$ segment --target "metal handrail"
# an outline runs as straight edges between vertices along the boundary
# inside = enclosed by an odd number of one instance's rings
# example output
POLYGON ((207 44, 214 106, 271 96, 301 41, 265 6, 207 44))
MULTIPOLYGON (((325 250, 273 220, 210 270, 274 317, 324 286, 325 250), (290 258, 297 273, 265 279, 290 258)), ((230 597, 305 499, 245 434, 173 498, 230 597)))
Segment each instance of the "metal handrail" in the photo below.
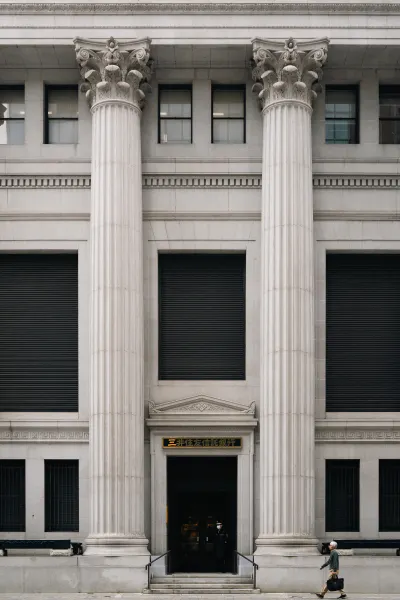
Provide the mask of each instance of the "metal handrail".
POLYGON ((252 559, 250 559, 242 554, 236 550, 235 551, 236 555, 237 555, 243 558, 249 562, 253 565, 253 585, 254 589, 256 589, 256 585, 257 571, 259 568, 258 564, 254 562, 254 558, 252 555, 252 559))
POLYGON ((167 555, 172 551, 170 550, 167 551, 153 560, 149 560, 151 561, 147 564, 146 565, 146 569, 148 573, 148 590, 150 590, 151 574, 151 566, 157 561, 167 555))

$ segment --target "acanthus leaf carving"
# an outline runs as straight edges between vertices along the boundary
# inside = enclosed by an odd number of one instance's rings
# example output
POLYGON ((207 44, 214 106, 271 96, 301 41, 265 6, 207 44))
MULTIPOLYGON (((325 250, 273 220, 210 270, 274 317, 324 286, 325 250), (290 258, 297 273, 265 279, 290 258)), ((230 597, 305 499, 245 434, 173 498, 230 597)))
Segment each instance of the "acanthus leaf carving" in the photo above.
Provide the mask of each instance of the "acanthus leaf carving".
POLYGON ((81 91, 85 93, 90 106, 105 100, 124 100, 133 104, 139 109, 143 108, 146 93, 151 93, 151 88, 149 84, 153 70, 153 62, 150 56, 150 40, 146 39, 129 42, 119 43, 111 36, 104 45, 94 41, 77 38, 74 41, 77 61, 80 67, 83 81, 80 87, 81 91))
POLYGON ((320 90, 319 82, 322 77, 322 68, 326 61, 329 41, 327 38, 310 42, 298 42, 293 38, 289 38, 283 45, 274 41, 257 39, 253 40, 252 76, 254 81, 253 92, 257 94, 262 109, 281 101, 297 101, 305 103, 311 108, 313 100, 320 90))

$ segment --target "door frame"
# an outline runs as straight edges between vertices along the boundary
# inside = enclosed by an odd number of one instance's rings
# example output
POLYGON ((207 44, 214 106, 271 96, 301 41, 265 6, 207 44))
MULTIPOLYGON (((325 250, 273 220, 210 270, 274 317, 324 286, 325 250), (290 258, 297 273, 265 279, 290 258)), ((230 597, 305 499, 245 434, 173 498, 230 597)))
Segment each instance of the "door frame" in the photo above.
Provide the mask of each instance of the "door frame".
POLYGON ((167 522, 167 456, 216 457, 237 456, 237 550, 246 556, 252 555, 254 548, 253 515, 253 496, 254 492, 253 473, 254 451, 254 430, 257 424, 255 416, 255 405, 246 406, 223 400, 202 396, 158 404, 150 403, 147 424, 150 430, 151 475, 151 556, 159 556, 168 550, 167 522), (242 448, 212 448, 196 449, 162 448, 162 437, 242 437, 242 448))

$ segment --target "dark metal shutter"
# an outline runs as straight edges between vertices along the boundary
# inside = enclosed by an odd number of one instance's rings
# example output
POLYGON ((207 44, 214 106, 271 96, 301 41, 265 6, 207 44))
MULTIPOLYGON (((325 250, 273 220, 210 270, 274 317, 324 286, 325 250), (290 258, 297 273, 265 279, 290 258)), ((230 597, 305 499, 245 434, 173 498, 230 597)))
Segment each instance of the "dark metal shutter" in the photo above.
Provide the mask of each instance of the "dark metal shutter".
POLYGON ((79 460, 45 460, 45 531, 79 531, 79 460))
POLYGON ((0 532, 25 532, 25 460, 0 460, 0 532))
POLYGON ((46 411, 69 412, 78 410, 78 259, 76 254, 22 254, 0 254, 0 411, 46 411))
POLYGON ((159 379, 167 380, 245 380, 245 264, 246 258, 244 254, 159 254, 159 379))
POLYGON ((400 254, 327 254, 326 336, 326 411, 353 412, 371 411, 380 412, 400 411, 400 254))
POLYGON ((359 532, 359 460, 326 460, 326 515, 325 530, 328 532, 359 532))
POLYGON ((394 460, 379 460, 379 531, 400 531, 400 460, 392 459, 394 460))

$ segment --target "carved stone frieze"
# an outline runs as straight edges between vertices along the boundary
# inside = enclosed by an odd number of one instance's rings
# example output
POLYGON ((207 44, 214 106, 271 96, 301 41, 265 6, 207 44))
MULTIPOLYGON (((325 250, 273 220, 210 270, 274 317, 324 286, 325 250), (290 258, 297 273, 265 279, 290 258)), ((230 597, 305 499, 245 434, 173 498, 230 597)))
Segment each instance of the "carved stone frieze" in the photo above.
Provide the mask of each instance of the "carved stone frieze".
POLYGON ((329 40, 326 38, 309 42, 298 42, 290 37, 284 44, 274 41, 258 39, 253 40, 252 78, 257 82, 253 85, 253 92, 257 93, 262 108, 264 109, 278 102, 287 101, 299 101, 311 106, 312 102, 320 88, 319 82, 322 76, 322 68, 327 58, 327 52, 329 40))
POLYGON ((145 39, 129 42, 119 43, 111 36, 105 44, 79 38, 74 40, 77 61, 81 69, 81 74, 85 82, 81 87, 81 91, 85 92, 90 106, 106 100, 120 100, 132 103, 140 109, 144 106, 145 94, 151 91, 149 83, 152 73, 152 60, 150 56, 150 39, 145 39))
POLYGON ((88 443, 89 439, 89 432, 87 425, 85 429, 79 428, 64 429, 50 426, 46 428, 33 425, 20 428, 17 423, 11 427, 0 427, 0 443, 14 442, 29 443, 43 443, 47 442, 68 443, 75 442, 88 443))
POLYGON ((377 443, 400 442, 400 421, 377 422, 373 421, 358 422, 344 421, 336 421, 325 420, 316 422, 315 439, 317 443, 334 443, 353 442, 358 443, 362 442, 366 443, 371 442, 377 443))

